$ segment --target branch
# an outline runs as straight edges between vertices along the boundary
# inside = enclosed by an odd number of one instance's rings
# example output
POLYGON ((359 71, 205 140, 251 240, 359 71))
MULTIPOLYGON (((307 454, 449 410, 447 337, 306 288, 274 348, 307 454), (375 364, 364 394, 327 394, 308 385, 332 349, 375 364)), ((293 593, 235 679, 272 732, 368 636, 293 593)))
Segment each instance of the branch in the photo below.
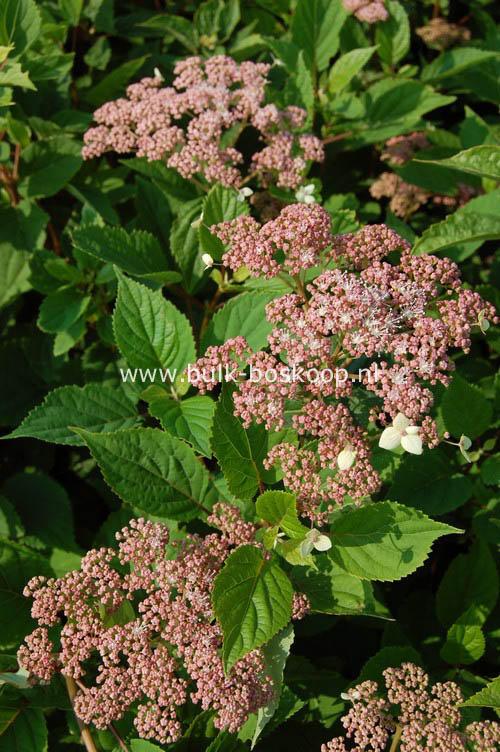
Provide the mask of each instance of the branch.
MULTIPOLYGON (((78 717, 75 712, 75 717, 81 732, 81 738, 86 748, 87 752, 98 752, 98 750, 94 743, 89 729, 78 717)), ((74 713, 74 701, 77 691, 77 684, 73 678, 62 674, 64 676, 69 697, 74 713)))

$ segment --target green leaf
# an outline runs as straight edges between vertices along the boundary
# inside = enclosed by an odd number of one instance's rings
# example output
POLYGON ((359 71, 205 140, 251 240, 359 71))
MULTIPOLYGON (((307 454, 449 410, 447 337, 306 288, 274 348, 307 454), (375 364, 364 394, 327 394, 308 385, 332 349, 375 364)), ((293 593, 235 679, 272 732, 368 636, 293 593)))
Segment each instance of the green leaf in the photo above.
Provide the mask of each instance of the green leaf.
POLYGON ((298 538, 302 539, 309 529, 301 523, 298 518, 296 508, 296 499, 294 494, 288 493, 281 491, 273 491, 269 490, 260 495, 256 501, 256 513, 264 520, 274 526, 278 526, 289 538, 298 538))
POLYGON ((413 161, 449 168, 453 168, 470 174, 477 175, 499 181, 500 179, 500 146, 494 145, 478 145, 460 152, 446 159, 436 160, 428 160, 416 159, 413 161))
MULTIPOLYGON (((41 710, 20 704, 3 730, 0 729, 0 752, 47 752, 48 744, 47 728, 44 714, 41 710)), ((2 697, 0 697, 0 719, 5 713, 6 709, 2 697)))
POLYGON ((460 473, 454 472, 449 459, 437 450, 433 450, 420 456, 405 454, 401 460, 394 474, 392 484, 388 491, 387 498, 418 509, 426 514, 434 516, 440 516, 454 510, 466 502, 473 494, 473 488, 469 479, 460 473))
POLYGON ((90 296, 83 296, 79 291, 71 287, 61 289, 49 294, 43 301, 41 306, 37 323, 41 330, 50 333, 55 333, 67 331, 82 317, 89 305, 90 301, 90 296))
POLYGON ((180 401, 173 399, 158 387, 154 386, 142 397, 148 401, 150 414, 159 419, 163 428, 173 436, 186 440, 191 443, 194 449, 207 457, 212 457, 211 442, 213 417, 216 405, 213 399, 205 395, 198 395, 180 401))
POLYGON ((32 473, 25 472, 14 475, 7 479, 3 486, 2 491, 12 503, 22 522, 27 535, 31 538, 37 538, 44 546, 53 547, 58 547, 62 549, 75 548, 73 520, 71 504, 65 489, 51 477, 40 472, 32 473))
POLYGON ((157 29, 172 36, 182 44, 192 53, 196 54, 198 50, 198 34, 192 22, 181 16, 163 14, 149 19, 138 25, 150 29, 157 29))
POLYGON ((421 75, 423 81, 427 82, 442 81, 442 80, 455 75, 467 69, 498 57, 500 53, 490 50, 483 50, 473 47, 458 46, 454 49, 448 50, 440 55, 428 65, 423 68, 421 75))
POLYGON ((487 485, 496 485, 500 484, 500 453, 487 458, 481 465, 481 480, 487 485))
POLYGON ((224 387, 217 403, 214 415, 212 447, 222 469, 230 490, 239 499, 252 499, 259 487, 259 473, 254 460, 247 434, 240 421, 233 414, 234 405, 229 390, 224 387))
POLYGON ((500 709, 500 676, 491 681, 488 685, 462 703, 462 706, 477 707, 489 707, 497 709, 500 709))
POLYGON ((245 338, 251 349, 255 352, 267 346, 267 338, 274 326, 267 321, 265 313, 266 306, 276 295, 272 293, 258 292, 239 293, 228 301, 220 308, 212 318, 203 335, 200 345, 200 352, 204 353, 208 346, 222 344, 231 338, 241 336, 245 338))
POLYGON ((198 229, 200 246, 204 252, 210 254, 215 260, 220 261, 224 252, 224 247, 222 243, 216 236, 211 234, 210 227, 215 224, 225 221, 229 221, 241 215, 250 213, 246 201, 238 201, 238 194, 235 189, 224 187, 218 182, 206 196, 203 202, 202 215, 202 222, 198 229))
POLYGON ((57 136, 50 139, 32 143, 21 151, 20 170, 21 179, 18 188, 20 194, 27 198, 52 196, 62 190, 69 181, 73 178, 80 168, 82 163, 81 152, 81 145, 66 136, 57 136))
POLYGON ((40 13, 34 0, 3 0, 0 10, 0 45, 14 45, 14 54, 18 56, 22 55, 33 43, 40 33, 40 13))
POLYGON ((418 665, 422 665, 422 657, 414 648, 409 645, 391 645, 381 649, 365 663, 359 675, 353 684, 358 684, 365 681, 374 681, 380 684, 384 681, 383 672, 386 668, 400 665, 404 662, 410 662, 418 665))
POLYGON ((254 546, 244 545, 235 550, 227 559, 224 566, 215 579, 212 594, 214 612, 223 632, 223 656, 224 668, 227 674, 237 661, 251 651, 267 642, 289 623, 293 596, 293 588, 287 576, 273 560, 267 558, 268 553, 254 546))
POLYGON ((83 0, 59 0, 59 7, 65 21, 72 26, 76 26, 81 16, 83 4, 83 0))
MULTIPOLYGON (((164 372, 158 376, 164 381, 165 369, 170 369, 170 380, 175 381, 176 375, 182 372, 196 357, 195 345, 191 327, 186 317, 171 303, 162 296, 161 291, 152 291, 143 285, 132 280, 117 271, 119 282, 118 296, 113 318, 113 325, 116 342, 128 366, 132 368, 160 369, 164 372)), ((150 381, 157 378, 156 370, 150 381)))
POLYGON ((314 108, 315 97, 313 81, 311 73, 304 60, 304 51, 300 50, 297 60, 297 69, 295 75, 287 80, 286 101, 298 106, 302 106, 309 114, 304 127, 310 127, 314 108))
POLYGON ((349 573, 364 579, 392 581, 405 577, 423 564, 429 553, 433 542, 443 535, 462 532, 457 529, 430 519, 420 511, 391 502, 377 502, 364 507, 341 514, 334 522, 331 528, 332 547, 328 553, 335 563, 349 573))
POLYGON ((337 93, 345 88, 353 78, 366 64, 378 46, 372 46, 370 47, 360 48, 351 50, 338 58, 330 69, 328 76, 328 89, 331 94, 337 93))
POLYGON ((7 67, 0 71, 0 86, 18 86, 36 91, 36 88, 30 79, 28 73, 22 70, 20 63, 14 63, 7 66, 7 67))
POLYGON ((89 91, 85 93, 85 97, 88 102, 96 107, 107 101, 117 97, 117 93, 124 88, 129 81, 134 77, 143 66, 150 55, 145 55, 128 61, 116 68, 107 75, 95 86, 89 91))
POLYGON ((295 9, 291 26, 292 40, 296 46, 304 51, 305 62, 311 72, 316 76, 316 70, 320 72, 327 68, 330 59, 337 53, 339 45, 339 35, 342 27, 348 15, 344 8, 342 0, 299 0, 295 9))
POLYGON ((375 34, 375 40, 378 47, 378 53, 381 60, 388 65, 392 67, 396 65, 408 52, 410 47, 410 25, 408 16, 402 5, 395 0, 386 0, 385 4, 386 8, 389 13, 389 19, 376 23, 375 34))
POLYGON ((315 558, 316 570, 302 566, 294 567, 292 574, 292 579, 295 589, 306 594, 309 599, 312 612, 343 615, 364 615, 390 619, 390 614, 384 606, 375 599, 372 584, 367 581, 348 573, 328 556, 320 555, 315 558))
POLYGON ((210 509, 216 498, 216 493, 207 470, 200 462, 191 448, 184 442, 157 429, 140 428, 104 434, 91 433, 80 429, 75 429, 88 447, 99 466, 107 483, 120 498, 150 515, 162 516, 177 520, 191 519, 203 511, 210 509))
POLYGON ((413 248, 413 255, 420 255, 434 253, 447 249, 460 243, 491 240, 500 238, 500 219, 494 215, 470 212, 457 211, 441 222, 433 224, 424 232, 413 248))
POLYGON ((82 440, 68 426, 75 426, 97 433, 113 431, 120 429, 133 428, 138 422, 137 410, 133 402, 128 399, 123 392, 106 386, 89 384, 83 387, 70 385, 57 388, 46 396, 43 403, 29 413, 18 428, 3 438, 29 437, 60 444, 83 445, 82 440))
POLYGON ((267 706, 258 709, 256 725, 251 744, 251 749, 253 749, 264 728, 269 722, 274 715, 280 703, 281 692, 283 684, 283 676, 284 668, 294 640, 294 631, 291 623, 286 628, 276 635, 264 646, 262 650, 265 662, 265 668, 267 675, 271 677, 274 686, 275 696, 267 706))
POLYGON ((441 410, 446 430, 458 439, 463 434, 473 439, 481 435, 490 425, 492 417, 492 407, 491 402, 487 400, 477 386, 470 384, 457 374, 445 392, 441 404, 441 410))
POLYGON ((35 624, 30 615, 31 606, 27 598, 21 594, 27 582, 33 577, 39 575, 50 577, 54 574, 48 565, 46 558, 41 556, 18 544, 0 538, 0 650, 6 651, 17 647, 21 639, 34 628, 35 624))
POLYGON ((170 234, 170 244, 172 254, 183 276, 185 289, 191 293, 196 290, 205 274, 205 266, 201 258, 200 245, 198 230, 191 223, 198 220, 201 214, 203 201, 200 197, 193 200, 185 202, 180 212, 172 224, 170 234))
POLYGON ((0 495, 0 537, 15 539, 19 538, 25 534, 25 530, 17 513, 10 501, 3 496, 0 495))
POLYGON ((148 741, 141 739, 131 739, 130 745, 132 752, 161 752, 161 747, 158 746, 148 741))
POLYGON ((123 228, 97 225, 82 225, 74 230, 72 237, 74 244, 78 249, 98 258, 105 263, 110 263, 131 274, 144 276, 150 273, 166 271, 167 259, 155 237, 150 233, 143 231, 126 232, 123 228))
POLYGON ((28 252, 18 251, 6 244, 3 244, 0 240, 0 266, 2 270, 2 274, 0 278, 0 308, 2 308, 11 302, 22 293, 30 289, 31 286, 29 280, 30 272, 28 252))
POLYGON ((473 606, 476 617, 476 623, 483 623, 495 605, 498 595, 498 575, 495 563, 486 544, 479 541, 472 548, 469 553, 458 555, 451 563, 441 581, 436 596, 436 610, 438 618, 442 625, 447 628, 457 621, 464 612, 473 606))
POLYGON ((478 660, 484 654, 485 646, 485 638, 480 625, 468 623, 467 614, 462 617, 450 627, 447 633, 446 641, 440 652, 440 656, 448 663, 455 665, 468 665, 478 660))

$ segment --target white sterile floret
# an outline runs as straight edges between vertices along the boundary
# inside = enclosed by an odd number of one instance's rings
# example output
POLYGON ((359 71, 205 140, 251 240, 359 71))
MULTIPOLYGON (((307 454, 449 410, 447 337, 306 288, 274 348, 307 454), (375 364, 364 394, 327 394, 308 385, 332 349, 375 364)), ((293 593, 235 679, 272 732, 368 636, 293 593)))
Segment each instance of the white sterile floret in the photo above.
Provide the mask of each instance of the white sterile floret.
POLYGON ((238 192, 237 201, 242 202, 247 198, 253 195, 253 191, 250 187, 244 187, 238 190, 238 192))
POLYGON ((337 465, 340 470, 346 470, 350 468, 353 464, 356 458, 356 454, 351 446, 346 446, 339 454, 337 458, 337 465))
POLYGON ((200 214, 200 215, 196 220, 192 221, 190 225, 191 227, 196 229, 197 228, 201 225, 203 217, 203 214, 200 214))
POLYGON ((163 81, 165 80, 159 69, 156 66, 154 69, 154 78, 159 79, 157 80, 163 81))
POLYGON ((201 258, 205 266, 205 270, 213 266, 214 261, 210 254, 206 253, 204 253, 201 258))
POLYGON ((301 554, 304 558, 311 553, 313 549, 320 551, 326 551, 331 548, 332 544, 330 538, 313 528, 314 529, 309 530, 301 544, 300 549, 301 554))
POLYGON ((478 325, 482 333, 485 334, 487 330, 488 330, 490 326, 490 322, 485 318, 486 313, 487 313, 486 309, 482 310, 481 310, 478 316, 478 325))
POLYGON ((379 447, 389 450, 393 450, 401 445, 404 450, 412 454, 420 455, 423 451, 422 439, 418 434, 420 430, 418 426, 412 425, 410 420, 403 413, 398 413, 394 419, 392 425, 388 427, 383 431, 379 441, 379 447))
POLYGON ((314 184, 308 184, 299 188, 295 194, 295 198, 296 198, 298 202, 309 204, 317 202, 313 194, 315 188, 314 184))
POLYGON ((460 451, 467 462, 473 462, 469 455, 468 451, 472 445, 471 439, 465 435, 461 435, 460 439, 458 444, 460 451))

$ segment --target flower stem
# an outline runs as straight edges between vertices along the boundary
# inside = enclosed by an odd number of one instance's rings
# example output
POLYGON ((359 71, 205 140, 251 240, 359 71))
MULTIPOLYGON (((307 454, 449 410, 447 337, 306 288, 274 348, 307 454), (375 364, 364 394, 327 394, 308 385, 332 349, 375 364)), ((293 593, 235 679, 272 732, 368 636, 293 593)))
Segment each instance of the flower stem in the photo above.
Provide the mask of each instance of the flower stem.
MULTIPOLYGON (((81 738, 86 748, 87 752, 98 752, 98 750, 94 743, 89 729, 78 717, 75 712, 75 717, 81 732, 81 738)), ((63 675, 65 679, 67 689, 72 708, 74 705, 74 701, 77 691, 77 686, 75 680, 67 675, 63 675)))
POLYGON ((399 742, 401 738, 403 728, 400 724, 396 727, 396 731, 392 740, 392 743, 389 752, 396 752, 397 749, 399 745, 399 742))

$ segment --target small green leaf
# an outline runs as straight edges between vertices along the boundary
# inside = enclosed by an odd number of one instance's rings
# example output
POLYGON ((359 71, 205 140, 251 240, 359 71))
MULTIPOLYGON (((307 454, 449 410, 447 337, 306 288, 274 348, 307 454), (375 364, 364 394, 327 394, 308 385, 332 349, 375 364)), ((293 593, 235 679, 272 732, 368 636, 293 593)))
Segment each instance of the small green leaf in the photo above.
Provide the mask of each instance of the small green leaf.
POLYGON ((331 528, 332 547, 328 554, 339 566, 349 573, 364 579, 391 581, 407 576, 423 564, 429 553, 433 542, 443 535, 462 532, 455 528, 432 520, 420 511, 391 502, 379 502, 338 515, 331 528))
POLYGON ((389 18, 376 24, 375 33, 375 40, 378 46, 378 53, 381 60, 389 66, 394 66, 406 55, 410 47, 410 25, 407 13, 401 4, 395 0, 386 0, 385 6, 389 14, 389 18))
POLYGON ((143 397, 149 404, 149 413, 159 419, 163 428, 173 436, 186 440, 191 443, 194 449, 208 457, 212 457, 211 442, 213 417, 216 405, 213 399, 205 395, 199 395, 179 401, 174 399, 163 390, 153 385, 143 397))
POLYGON ((335 62, 331 68, 328 75, 328 89, 331 94, 337 93, 345 88, 353 78, 366 64, 378 46, 372 46, 364 48, 354 49, 340 56, 335 62))
POLYGON ((450 627, 447 634, 446 641, 440 652, 441 657, 448 663, 455 665, 468 665, 478 660, 484 654, 485 646, 485 638, 482 630, 480 626, 476 624, 470 624, 467 620, 467 614, 450 627))
POLYGON ((499 588, 498 575, 495 563, 486 544, 479 541, 472 548, 469 553, 459 555, 453 560, 443 576, 436 595, 436 611, 439 620, 444 627, 448 628, 459 619, 461 615, 471 607, 475 608, 476 623, 483 623, 493 608, 497 600, 499 588))
POLYGON ((281 491, 273 491, 269 490, 260 495, 256 501, 256 512, 261 518, 274 526, 278 526, 289 538, 298 538, 302 539, 309 529, 298 520, 296 508, 296 499, 294 494, 288 493, 281 491))
POLYGON ((441 405, 441 409, 445 427, 452 435, 458 438, 463 434, 473 439, 481 435, 490 426, 492 415, 492 405, 484 396, 477 386, 470 384, 457 374, 445 392, 441 405))
POLYGON ((216 261, 220 261, 224 252, 224 246, 218 238, 210 232, 210 226, 225 221, 229 221, 241 215, 250 213, 246 201, 238 201, 238 195, 236 189, 224 187, 218 182, 210 191, 203 201, 202 218, 201 223, 198 229, 200 246, 203 252, 210 254, 216 261))
POLYGON ((266 669, 266 673, 270 676, 273 682, 275 694, 273 699, 266 707, 258 709, 256 725, 251 744, 251 749, 253 749, 264 728, 269 722, 275 713, 279 705, 283 681, 283 676, 284 668, 294 640, 294 633, 292 624, 289 624, 286 628, 276 635, 264 646, 262 650, 264 657, 266 669))
POLYGON ((200 346, 200 352, 204 353, 207 347, 213 345, 220 345, 229 339, 238 336, 244 337, 251 348, 254 352, 267 346, 267 338, 274 326, 267 321, 265 313, 266 305, 276 296, 263 292, 242 293, 231 299, 222 306, 212 318, 203 335, 200 346))
POLYGON ((265 551, 254 546, 244 545, 235 550, 227 559, 224 566, 215 579, 212 594, 212 601, 215 614, 223 633, 223 662, 227 674, 239 659, 251 651, 267 642, 289 623, 293 596, 293 589, 289 579, 273 559, 268 559, 265 551))
POLYGON ((119 282, 118 296, 114 313, 113 324, 117 344, 129 368, 154 369, 154 374, 150 374, 150 384, 157 379, 174 381, 177 375, 183 371, 188 364, 194 361, 196 356, 194 340, 190 324, 185 316, 171 303, 162 296, 161 291, 152 291, 143 285, 132 280, 117 271, 119 282), (166 369, 170 369, 170 377, 166 373, 166 369))
POLYGON ((478 145, 460 152, 446 159, 432 160, 414 159, 415 162, 425 163, 435 166, 449 168, 453 168, 460 171, 479 176, 489 178, 496 181, 500 181, 500 146, 494 145, 478 145))
POLYGON ((89 305, 91 299, 90 296, 83 296, 79 291, 72 287, 61 289, 49 294, 42 302, 38 319, 38 325, 41 330, 50 333, 64 332, 68 330, 82 317, 89 305))

